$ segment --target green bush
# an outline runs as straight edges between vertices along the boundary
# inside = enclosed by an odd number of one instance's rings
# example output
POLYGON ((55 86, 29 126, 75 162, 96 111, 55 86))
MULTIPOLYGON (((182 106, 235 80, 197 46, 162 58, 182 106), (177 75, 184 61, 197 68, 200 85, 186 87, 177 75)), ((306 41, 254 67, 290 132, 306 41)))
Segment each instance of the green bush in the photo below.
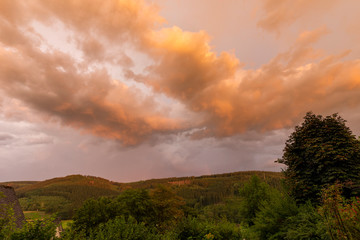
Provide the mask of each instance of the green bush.
POLYGON ((184 201, 173 193, 170 189, 159 186, 150 193, 146 190, 142 189, 129 190, 125 191, 115 199, 103 197, 96 200, 94 199, 87 200, 82 207, 77 210, 73 219, 74 221, 73 227, 74 231, 79 233, 83 232, 87 236, 89 236, 90 231, 95 228, 100 224, 104 224, 110 220, 122 216, 126 219, 133 218, 139 223, 143 223, 147 226, 155 228, 160 232, 164 232, 171 229, 175 224, 181 220, 184 215, 183 207, 184 201))
POLYGON ((241 239, 241 230, 236 224, 225 221, 226 220, 215 222, 203 220, 196 218, 185 218, 181 223, 177 225, 176 229, 174 230, 175 234, 173 234, 174 239, 186 240, 190 239, 195 240, 209 239, 220 240, 234 240, 241 239))
POLYGON ((77 210, 74 217, 73 227, 75 231, 79 233, 84 232, 88 236, 91 230, 97 227, 100 223, 105 223, 111 219, 113 219, 119 214, 117 210, 118 208, 110 198, 102 197, 97 200, 92 199, 86 200, 82 207, 77 210))
POLYGON ((54 222, 53 223, 54 218, 47 218, 49 219, 41 220, 37 220, 33 222, 29 222, 24 225, 23 228, 19 229, 12 233, 10 239, 13 240, 47 240, 54 239, 55 237, 56 230, 56 226, 54 222))
POLYGON ((275 237, 280 231, 283 228, 287 218, 294 216, 299 212, 299 210, 294 199, 293 199, 285 193, 281 193, 274 189, 271 192, 270 199, 262 204, 259 209, 254 220, 254 226, 251 228, 258 233, 260 239, 265 239, 263 240, 272 239, 282 239, 275 237))
POLYGON ((107 223, 99 225, 96 230, 92 231, 90 235, 90 239, 97 240, 119 240, 117 239, 126 240, 153 240, 160 239, 160 237, 150 231, 150 228, 146 227, 144 223, 138 223, 132 216, 127 219, 123 216, 109 221, 107 223))
POLYGON ((240 211, 241 208, 244 207, 239 197, 232 197, 234 198, 229 198, 227 199, 222 203, 211 205, 209 205, 203 208, 201 212, 201 215, 208 219, 212 219, 216 221, 223 219, 226 219, 231 222, 236 223, 241 223, 242 220, 244 220, 243 216, 240 211))
POLYGON ((327 228, 329 236, 331 236, 331 239, 343 239, 352 240, 359 239, 360 233, 360 197, 355 197, 349 200, 344 198, 341 194, 342 184, 335 184, 323 190, 322 199, 323 203, 320 209, 320 213, 324 218, 327 228))
MULTIPOLYGON (((14 213, 13 208, 12 209, 11 205, 5 204, 0 204, 0 239, 8 239, 8 237, 16 228, 14 213)), ((2 193, 0 191, 0 198, 4 197, 2 193)))
POLYGON ((282 227, 277 235, 283 239, 304 240, 309 239, 318 240, 316 239, 330 240, 329 236, 326 230, 326 225, 321 215, 319 214, 317 209, 315 208, 309 202, 299 207, 298 214, 294 216, 288 217, 284 223, 283 227, 282 227))

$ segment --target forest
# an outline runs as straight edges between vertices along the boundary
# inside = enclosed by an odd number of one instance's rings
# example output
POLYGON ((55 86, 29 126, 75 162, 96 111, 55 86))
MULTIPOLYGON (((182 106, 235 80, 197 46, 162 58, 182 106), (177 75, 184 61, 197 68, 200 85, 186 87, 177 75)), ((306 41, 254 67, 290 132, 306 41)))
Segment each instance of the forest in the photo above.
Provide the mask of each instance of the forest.
POLYGON ((45 211, 49 217, 29 222, 19 229, 15 227, 11 207, 1 205, 0 239, 92 239, 96 240, 115 239, 161 240, 218 239, 228 240, 237 239, 257 240, 274 239, 360 239, 360 141, 346 125, 346 121, 336 114, 324 117, 309 112, 286 141, 282 157, 276 161, 285 165, 282 173, 256 171, 252 172, 241 172, 195 177, 156 179, 131 183, 116 183, 98 177, 75 175, 38 182, 16 182, 10 183, 15 189, 23 210, 32 211, 45 211), (72 221, 58 238, 55 234, 55 218, 72 221))

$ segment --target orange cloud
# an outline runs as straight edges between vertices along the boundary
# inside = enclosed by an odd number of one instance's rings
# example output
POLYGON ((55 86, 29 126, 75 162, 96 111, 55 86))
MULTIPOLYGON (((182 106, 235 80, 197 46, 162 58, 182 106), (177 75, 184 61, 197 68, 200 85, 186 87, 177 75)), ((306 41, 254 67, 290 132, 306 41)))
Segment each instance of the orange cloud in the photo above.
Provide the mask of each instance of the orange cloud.
POLYGON ((157 62, 147 69, 150 76, 144 82, 150 85, 157 91, 166 93, 170 96, 185 102, 193 101, 197 94, 202 91, 208 86, 227 78, 232 78, 239 66, 239 62, 234 55, 224 52, 217 56, 211 49, 208 43, 210 39, 205 32, 193 33, 183 31, 176 27, 155 31, 150 35, 148 43, 148 51, 152 58, 157 62))
POLYGON ((266 30, 271 32, 275 32, 279 34, 282 29, 292 24, 299 19, 306 16, 317 15, 321 12, 325 11, 332 7, 339 0, 318 0, 314 1, 294 0, 263 0, 263 8, 264 14, 258 22, 257 25, 262 28, 266 30))
POLYGON ((112 79, 104 68, 98 67, 89 71, 88 64, 95 60, 100 62, 105 59, 101 57, 104 41, 119 41, 129 35, 139 35, 150 24, 142 14, 149 12, 150 16, 154 13, 148 6, 139 1, 115 1, 102 4, 98 1, 92 1, 87 4, 81 1, 37 1, 22 5, 11 3, 14 1, 4 1, 7 9, 16 11, 12 8, 18 7, 19 12, 28 10, 27 14, 33 20, 49 23, 54 16, 79 35, 78 43, 84 52, 85 61, 80 64, 70 56, 55 49, 45 52, 41 50, 38 37, 27 21, 21 21, 6 12, 2 12, 0 27, 2 35, 0 41, 0 79, 1 89, 7 96, 21 100, 27 105, 39 112, 59 120, 64 124, 104 137, 116 139, 127 145, 132 145, 143 141, 151 135, 181 129, 180 120, 170 118, 161 114, 152 96, 145 97, 138 89, 130 88, 121 83, 112 79), (105 40, 100 43, 90 40, 94 31, 105 36, 105 40), (86 36, 90 36, 89 41, 86 36))
MULTIPOLYGON (((259 69, 244 70, 238 59, 231 53, 224 52, 217 54, 212 49, 209 36, 204 32, 187 32, 177 27, 161 28, 162 17, 157 16, 157 8, 142 1, 86 1, 36 1, 22 2, 10 1, 1 1, 0 12, 0 80, 2 94, 20 101, 45 116, 59 120, 64 124, 95 135, 118 140, 126 145, 138 144, 158 134, 170 134, 192 129, 201 129, 192 137, 223 137, 242 133, 246 131, 266 131, 292 126, 308 111, 330 112, 359 105, 360 60, 343 61, 341 56, 327 56, 324 52, 314 49, 311 45, 328 32, 326 28, 303 32, 289 50, 280 54, 259 69), (69 33, 77 49, 82 55, 80 60, 54 48, 42 50, 43 39, 32 25, 33 21, 50 26, 61 24, 69 33), (157 100, 164 95, 194 113, 183 117, 171 113, 157 100), (140 75, 131 70, 136 62, 126 51, 128 47, 150 58, 150 63, 140 75), (108 65, 122 69, 126 81, 134 80, 149 89, 144 90, 124 83, 120 76, 117 81, 111 77, 108 65)), ((279 22, 294 22, 299 16, 294 10, 304 13, 312 4, 305 1, 296 1, 289 7, 290 1, 278 1, 268 0, 265 7, 269 15, 258 23, 265 29, 276 30, 282 26, 279 22), (295 9, 286 14, 284 10, 295 9)), ((318 1, 319 6, 325 1, 318 1)))
POLYGON ((184 32, 177 28, 164 30, 157 39, 156 49, 160 47, 159 61, 150 68, 145 83, 151 85, 157 91, 162 92, 185 103, 189 109, 204 114, 202 126, 206 128, 202 134, 197 133, 196 136, 229 136, 251 130, 264 131, 293 126, 309 110, 327 112, 348 106, 347 102, 356 101, 353 94, 340 90, 347 86, 353 86, 352 91, 359 93, 358 87, 353 84, 356 80, 359 67, 358 61, 341 62, 341 56, 327 56, 322 52, 314 49, 310 46, 328 31, 324 28, 301 33, 293 46, 286 52, 280 54, 267 64, 256 70, 241 70, 238 60, 233 55, 221 54, 218 58, 207 45, 208 38, 202 33, 193 34, 184 32))

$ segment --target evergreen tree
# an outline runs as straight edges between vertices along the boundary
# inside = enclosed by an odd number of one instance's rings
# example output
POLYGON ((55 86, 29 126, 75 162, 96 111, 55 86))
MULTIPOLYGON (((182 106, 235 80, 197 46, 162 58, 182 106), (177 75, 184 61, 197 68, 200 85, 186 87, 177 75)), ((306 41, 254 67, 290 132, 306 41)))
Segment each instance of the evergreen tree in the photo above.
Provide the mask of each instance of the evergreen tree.
POLYGON ((240 189, 239 193, 242 199, 239 211, 242 217, 244 222, 250 225, 253 225, 253 221, 261 206, 266 201, 270 198, 270 189, 269 185, 261 181, 259 177, 254 174, 249 181, 240 189))

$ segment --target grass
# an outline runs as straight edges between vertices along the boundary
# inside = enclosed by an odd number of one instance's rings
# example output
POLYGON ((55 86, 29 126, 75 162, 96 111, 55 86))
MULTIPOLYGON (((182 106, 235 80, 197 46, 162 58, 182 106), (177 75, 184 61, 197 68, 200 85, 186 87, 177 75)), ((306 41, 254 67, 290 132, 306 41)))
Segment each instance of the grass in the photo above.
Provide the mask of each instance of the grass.
POLYGON ((26 220, 38 220, 42 219, 47 216, 48 216, 45 212, 41 211, 25 211, 23 212, 26 220))
POLYGON ((66 229, 70 227, 70 224, 74 223, 73 222, 73 220, 62 220, 61 222, 63 229, 66 229))
MULTIPOLYGON (((43 211, 23 211, 25 218, 28 221, 42 220, 43 219, 46 217, 50 216, 51 215, 47 214, 43 211)), ((61 223, 64 230, 68 228, 70 228, 70 226, 73 222, 73 220, 62 220, 61 223)))

